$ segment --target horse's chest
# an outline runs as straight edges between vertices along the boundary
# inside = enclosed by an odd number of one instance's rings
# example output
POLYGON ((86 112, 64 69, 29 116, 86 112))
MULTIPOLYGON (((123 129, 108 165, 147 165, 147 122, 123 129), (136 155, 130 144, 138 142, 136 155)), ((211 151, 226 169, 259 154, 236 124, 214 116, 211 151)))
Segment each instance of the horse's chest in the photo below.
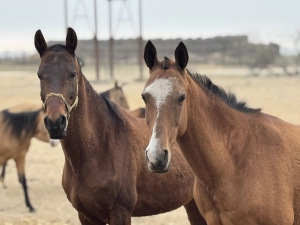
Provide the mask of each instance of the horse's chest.
POLYGON ((88 183, 85 179, 79 179, 75 175, 72 180, 64 180, 64 188, 69 200, 72 204, 75 209, 80 212, 86 215, 90 215, 97 218, 103 220, 101 221, 108 222, 108 216, 113 207, 115 201, 117 196, 116 185, 114 185, 114 182, 97 182, 102 179, 87 179, 88 183))

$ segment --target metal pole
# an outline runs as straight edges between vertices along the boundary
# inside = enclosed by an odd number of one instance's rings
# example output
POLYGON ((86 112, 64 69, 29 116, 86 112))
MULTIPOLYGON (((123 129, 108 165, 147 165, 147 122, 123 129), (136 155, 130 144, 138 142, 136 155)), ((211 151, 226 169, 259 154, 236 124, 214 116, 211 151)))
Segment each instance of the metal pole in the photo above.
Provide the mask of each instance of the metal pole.
POLYGON ((97 30, 97 0, 94 0, 94 12, 95 28, 94 40, 95 54, 95 58, 96 74, 96 80, 99 80, 99 54, 98 47, 97 30))
POLYGON ((137 0, 139 1, 139 36, 138 40, 139 44, 138 55, 139 68, 140 72, 140 78, 138 79, 143 80, 143 46, 142 29, 142 2, 141 0, 137 0))
POLYGON ((65 30, 67 33, 68 25, 68 11, 67 4, 67 0, 64 0, 65 14, 65 26, 66 30, 65 30))
POLYGON ((112 5, 112 0, 108 0, 109 2, 109 37, 110 35, 109 42, 109 60, 110 72, 110 76, 113 81, 114 77, 113 70, 114 65, 113 58, 113 48, 114 40, 112 34, 112 8, 111 3, 112 5))

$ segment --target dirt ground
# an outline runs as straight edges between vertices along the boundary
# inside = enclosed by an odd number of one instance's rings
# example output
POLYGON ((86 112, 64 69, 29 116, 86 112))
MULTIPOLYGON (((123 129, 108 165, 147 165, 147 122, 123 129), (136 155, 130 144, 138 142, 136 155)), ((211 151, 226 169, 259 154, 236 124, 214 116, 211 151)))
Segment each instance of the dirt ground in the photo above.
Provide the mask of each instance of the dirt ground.
MULTIPOLYGON (((76 211, 67 200, 61 186, 61 177, 64 160, 64 156, 60 146, 52 148, 47 144, 34 139, 27 156, 26 167, 26 171, 31 201, 37 212, 33 214, 28 212, 23 199, 23 192, 21 186, 18 182, 16 169, 13 161, 9 161, 6 180, 7 189, 0 187, 0 225, 9 225, 13 224, 20 225, 39 224, 43 225, 54 224, 58 225, 67 224, 79 224, 76 211)), ((214 83, 220 85, 227 91, 231 91, 237 95, 238 100, 246 101, 248 106, 258 108, 262 108, 263 112, 269 113, 289 122, 300 125, 300 77, 244 77, 216 76, 211 78, 214 83)), ((39 82, 36 76, 36 72, 12 71, 0 71, 0 110, 21 103, 29 102, 34 103, 41 103, 39 97, 39 82)), ((184 209, 181 208, 172 212, 150 217, 138 218, 133 218, 132 225, 148 225, 152 224, 161 225, 182 225, 189 224, 184 209)), ((133 109, 143 105, 140 95, 145 82, 132 82, 123 87, 128 98, 131 109, 133 109)), ((101 84, 103 83, 91 82, 95 89, 100 92, 112 87, 112 83, 101 84)), ((122 75, 120 75, 118 80, 122 80, 122 75)))

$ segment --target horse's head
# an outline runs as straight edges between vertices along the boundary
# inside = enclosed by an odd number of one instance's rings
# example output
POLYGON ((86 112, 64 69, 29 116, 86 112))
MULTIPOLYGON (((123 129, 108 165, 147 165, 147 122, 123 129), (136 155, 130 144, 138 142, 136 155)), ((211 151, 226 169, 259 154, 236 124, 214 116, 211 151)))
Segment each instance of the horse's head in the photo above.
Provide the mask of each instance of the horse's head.
POLYGON ((123 91, 123 88, 122 88, 124 84, 119 86, 117 81, 116 80, 115 84, 114 88, 113 88, 109 90, 110 100, 117 104, 125 109, 129 109, 129 105, 127 101, 127 99, 123 91))
POLYGON ((78 79, 80 79, 81 73, 80 66, 75 55, 75 50, 77 46, 77 37, 75 32, 72 28, 68 28, 68 31, 66 39, 66 45, 56 45, 48 47, 40 30, 37 31, 35 35, 35 46, 41 58, 41 62, 37 73, 40 80, 41 91, 40 93, 46 115, 44 119, 44 123, 52 139, 60 139, 66 136, 68 121, 71 112, 78 103, 78 79))
POLYGON ((150 170, 156 172, 166 172, 169 168, 171 156, 171 148, 177 137, 182 135, 185 131, 187 126, 187 110, 186 97, 188 99, 186 87, 186 66, 188 62, 188 53, 185 45, 181 42, 175 50, 175 63, 166 57, 162 62, 158 62, 156 50, 153 44, 149 41, 145 47, 144 58, 147 65, 150 70, 150 77, 146 83, 142 95, 142 97, 146 105, 146 120, 151 132, 151 136, 149 144, 146 149, 146 161, 150 170))

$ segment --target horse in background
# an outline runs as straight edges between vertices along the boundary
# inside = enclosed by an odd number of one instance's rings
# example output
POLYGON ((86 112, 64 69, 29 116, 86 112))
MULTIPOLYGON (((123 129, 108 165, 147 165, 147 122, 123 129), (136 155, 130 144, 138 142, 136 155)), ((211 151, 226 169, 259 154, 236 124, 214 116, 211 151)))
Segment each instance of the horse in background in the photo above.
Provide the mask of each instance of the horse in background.
POLYGON ((115 81, 114 87, 106 91, 99 93, 99 95, 107 99, 124 108, 125 109, 129 110, 129 105, 125 94, 124 93, 123 88, 121 88, 125 85, 123 84, 119 86, 118 83, 118 81, 115 81))
POLYGON ((48 132, 45 127, 44 122, 44 118, 45 114, 39 105, 27 104, 22 104, 0 111, 0 166, 3 165, 2 171, 0 176, 0 180, 5 188, 4 182, 5 172, 8 159, 12 159, 15 161, 17 169, 19 181, 23 188, 25 199, 26 206, 29 208, 30 212, 34 212, 35 210, 32 205, 30 201, 27 188, 27 184, 25 174, 25 158, 30 146, 31 140, 34 137, 44 142, 50 143, 51 146, 55 146, 61 141, 57 140, 50 139, 48 132))

